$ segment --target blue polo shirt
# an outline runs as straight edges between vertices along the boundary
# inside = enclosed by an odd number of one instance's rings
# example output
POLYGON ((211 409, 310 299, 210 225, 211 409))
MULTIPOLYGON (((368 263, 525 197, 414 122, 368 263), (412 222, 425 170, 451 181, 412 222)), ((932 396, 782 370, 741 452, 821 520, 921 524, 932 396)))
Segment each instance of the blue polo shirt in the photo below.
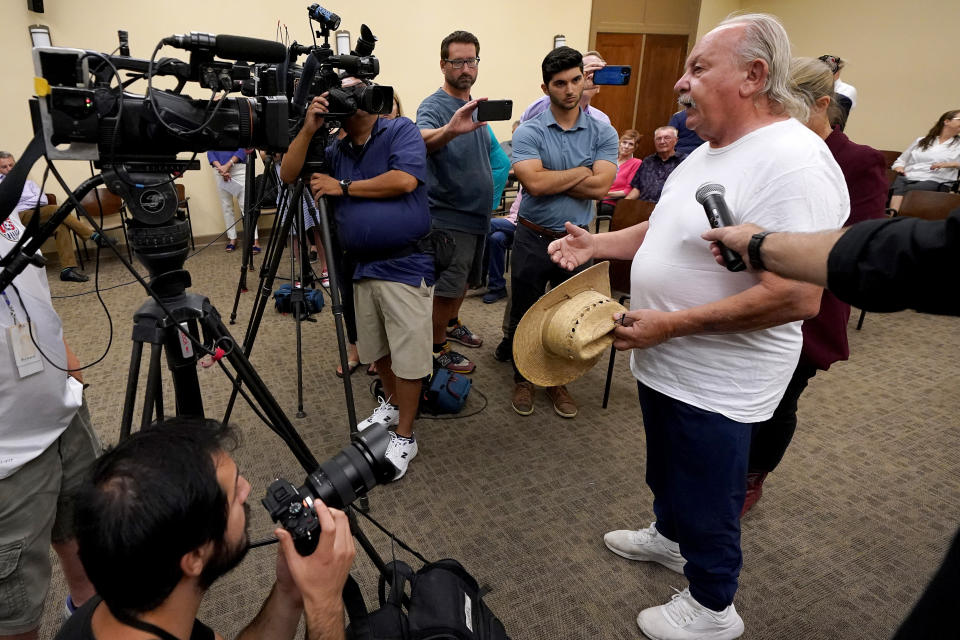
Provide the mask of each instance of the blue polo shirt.
MULTIPOLYGON (((326 150, 332 176, 339 180, 348 178, 355 181, 373 178, 391 170, 399 170, 413 175, 419 182, 414 192, 390 198, 365 198, 352 196, 335 198, 338 234, 344 249, 367 253, 381 250, 387 252, 407 246, 427 234, 431 227, 426 188, 426 148, 418 128, 407 118, 376 119, 369 141, 360 149, 355 148, 348 137, 333 143, 326 150)), ((423 280, 428 286, 434 283, 433 259, 430 255, 416 253, 405 257, 358 263, 353 276, 354 281, 366 278, 398 282, 419 288, 423 280)))
MULTIPOLYGON (((607 161, 616 165, 618 150, 618 137, 612 126, 587 115, 581 110, 573 128, 564 131, 557 122, 550 108, 518 128, 514 135, 512 164, 531 159, 539 159, 545 169, 556 171, 571 169, 581 166, 592 167, 596 161, 607 161)), ((519 216, 541 226, 561 232, 566 221, 582 226, 589 223, 594 213, 594 200, 574 198, 563 193, 544 196, 533 196, 525 192, 519 207, 519 216)))

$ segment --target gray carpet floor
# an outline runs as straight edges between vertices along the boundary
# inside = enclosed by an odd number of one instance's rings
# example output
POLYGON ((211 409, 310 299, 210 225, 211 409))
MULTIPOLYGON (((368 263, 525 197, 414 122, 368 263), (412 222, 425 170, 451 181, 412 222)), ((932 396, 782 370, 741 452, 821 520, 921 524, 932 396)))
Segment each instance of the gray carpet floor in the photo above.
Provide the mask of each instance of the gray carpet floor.
MULTIPOLYGON (((887 638, 902 620, 940 562, 960 518, 959 319, 905 313, 868 315, 862 332, 851 331, 852 359, 816 376, 801 399, 797 434, 780 468, 767 480, 763 500, 742 522, 744 562, 736 603, 750 639, 887 638)), ((651 496, 644 482, 644 433, 634 384, 624 354, 617 358, 610 407, 600 408, 607 359, 569 387, 581 409, 574 421, 558 418, 540 390, 535 414, 523 419, 510 408, 511 368, 491 357, 499 338, 504 301, 487 306, 474 294, 466 300, 460 317, 486 340, 480 349, 463 349, 478 365, 464 418, 419 421, 415 426, 421 451, 403 480, 370 492, 371 515, 428 558, 455 557, 492 589, 487 601, 516 640, 642 637, 634 621, 640 609, 666 602, 685 579, 661 567, 621 559, 604 548, 602 534, 609 529, 646 526, 652 519, 651 496)), ((305 418, 296 418, 296 338, 293 318, 276 314, 270 302, 256 340, 251 360, 317 458, 325 461, 348 442, 344 389, 335 374, 336 340, 329 306, 303 329, 305 418)), ((116 443, 130 356, 132 314, 146 298, 138 284, 109 289, 102 294, 112 321, 93 295, 75 296, 94 286, 60 282, 51 267, 51 288, 56 298, 68 341, 84 363, 98 359, 113 339, 104 360, 86 372, 90 410, 104 443, 116 443)), ((272 526, 258 499, 277 474, 299 483, 305 475, 285 445, 241 402, 231 418, 244 437, 235 457, 253 487, 250 529, 253 540, 269 536, 272 526)), ((242 565, 210 589, 200 618, 227 637, 233 637, 257 611, 272 583, 275 546, 252 550, 242 565)), ((196 291, 205 294, 228 319, 240 271, 240 253, 226 254, 221 243, 188 260, 196 291)), ((230 393, 228 379, 216 367, 199 371, 205 406, 210 416, 221 417, 230 393)), ((66 589, 56 566, 41 637, 54 636, 66 589)), ((358 416, 365 417, 376 404, 367 390, 371 379, 359 371, 352 377, 358 416)), ((115 258, 101 263, 100 288, 106 289, 131 280, 115 258)), ((377 578, 372 564, 359 553, 354 573, 372 603, 377 578)), ((364 529, 384 557, 412 558, 367 524, 364 529)), ((251 312, 253 292, 242 295, 234 335, 241 340, 251 312)), ((172 384, 166 376, 166 412, 173 414, 172 384)))

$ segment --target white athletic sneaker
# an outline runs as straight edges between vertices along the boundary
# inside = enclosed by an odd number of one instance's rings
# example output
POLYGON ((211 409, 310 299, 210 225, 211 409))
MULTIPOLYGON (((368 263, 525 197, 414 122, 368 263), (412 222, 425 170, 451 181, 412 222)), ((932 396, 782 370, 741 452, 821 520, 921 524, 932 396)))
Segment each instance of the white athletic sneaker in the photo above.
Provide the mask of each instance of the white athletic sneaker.
POLYGON ((658 532, 654 522, 646 529, 634 530, 618 530, 609 532, 604 535, 604 541, 607 547, 616 554, 632 560, 656 562, 675 572, 683 574, 683 568, 686 562, 680 553, 678 543, 670 540, 658 532))
POLYGON ((410 462, 418 454, 418 446, 415 438, 415 434, 410 438, 397 435, 395 432, 391 432, 391 440, 387 448, 386 457, 397 469, 397 473, 392 480, 396 481, 403 477, 406 472, 410 462))
POLYGON ((358 431, 362 431, 375 424, 382 424, 387 427, 395 426, 398 422, 399 416, 399 408, 389 403, 390 398, 385 399, 381 397, 376 398, 381 404, 376 408, 370 417, 358 423, 357 427, 358 431))
POLYGON ((642 610, 636 619, 640 629, 650 640, 732 640, 741 636, 744 631, 744 624, 742 619, 737 613, 733 604, 718 612, 703 606, 694 599, 687 588, 674 594, 667 604, 642 610))

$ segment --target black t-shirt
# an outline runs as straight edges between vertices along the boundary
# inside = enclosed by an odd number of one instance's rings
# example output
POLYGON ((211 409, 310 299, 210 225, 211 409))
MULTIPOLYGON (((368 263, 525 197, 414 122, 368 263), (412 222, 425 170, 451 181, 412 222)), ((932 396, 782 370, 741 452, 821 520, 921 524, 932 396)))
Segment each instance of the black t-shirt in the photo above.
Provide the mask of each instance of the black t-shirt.
MULTIPOLYGON (((91 628, 93 613, 102 600, 99 596, 94 596, 74 613, 63 625, 54 640, 96 640, 91 628)), ((211 629, 199 621, 195 619, 190 640, 215 640, 215 635, 211 629)))

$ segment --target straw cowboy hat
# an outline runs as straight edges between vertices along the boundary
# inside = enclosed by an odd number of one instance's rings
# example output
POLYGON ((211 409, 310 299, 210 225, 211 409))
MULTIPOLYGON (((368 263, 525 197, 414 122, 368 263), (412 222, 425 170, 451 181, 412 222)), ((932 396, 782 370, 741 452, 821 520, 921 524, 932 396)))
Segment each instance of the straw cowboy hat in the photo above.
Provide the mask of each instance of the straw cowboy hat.
POLYGON ((577 274, 546 293, 525 313, 516 330, 513 345, 514 362, 522 375, 529 381, 542 386, 559 386, 572 381, 581 376, 594 365, 613 342, 614 314, 628 310, 611 298, 608 262, 601 262, 577 274))

